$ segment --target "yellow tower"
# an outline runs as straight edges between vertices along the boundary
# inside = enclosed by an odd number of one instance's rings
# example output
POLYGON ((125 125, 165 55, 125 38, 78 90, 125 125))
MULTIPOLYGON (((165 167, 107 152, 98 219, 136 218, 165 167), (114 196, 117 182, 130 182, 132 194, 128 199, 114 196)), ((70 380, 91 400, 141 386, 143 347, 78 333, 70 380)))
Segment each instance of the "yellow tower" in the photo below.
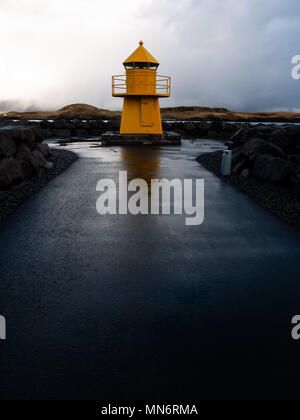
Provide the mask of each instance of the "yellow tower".
POLYGON ((139 46, 130 57, 125 60, 123 64, 126 70, 126 75, 112 77, 112 95, 115 97, 123 97, 124 101, 121 125, 120 134, 156 134, 160 135, 163 133, 159 103, 159 98, 170 96, 171 78, 157 75, 157 71, 159 63, 144 47, 141 40, 139 46))

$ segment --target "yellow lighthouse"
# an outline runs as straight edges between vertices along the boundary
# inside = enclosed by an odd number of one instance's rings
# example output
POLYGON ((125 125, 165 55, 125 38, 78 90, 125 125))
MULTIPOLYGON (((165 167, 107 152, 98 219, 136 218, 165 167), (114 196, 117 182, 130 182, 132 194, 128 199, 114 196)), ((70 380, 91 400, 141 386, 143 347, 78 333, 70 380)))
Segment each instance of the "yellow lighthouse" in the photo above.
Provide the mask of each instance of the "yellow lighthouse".
POLYGON ((144 47, 141 40, 139 46, 123 63, 126 71, 126 75, 112 77, 112 95, 115 97, 123 97, 124 101, 120 131, 120 134, 147 134, 160 135, 163 133, 159 103, 159 98, 170 97, 171 78, 157 75, 157 71, 159 63, 144 47))

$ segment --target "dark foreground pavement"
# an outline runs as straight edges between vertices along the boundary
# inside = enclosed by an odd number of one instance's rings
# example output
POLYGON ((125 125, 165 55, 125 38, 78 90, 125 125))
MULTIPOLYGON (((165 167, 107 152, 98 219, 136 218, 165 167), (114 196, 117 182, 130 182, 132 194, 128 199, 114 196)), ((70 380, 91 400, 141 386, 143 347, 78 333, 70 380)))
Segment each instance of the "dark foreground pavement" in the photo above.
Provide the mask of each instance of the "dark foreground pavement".
POLYGON ((82 158, 23 205, 0 226, 0 312, 7 319, 7 341, 0 341, 0 399, 190 399, 243 398, 299 398, 297 382, 299 375, 300 343, 291 339, 291 318, 300 312, 300 235, 200 166, 196 161, 201 146, 184 142, 183 146, 164 149, 148 149, 124 148, 78 150, 82 158), (197 227, 185 227, 184 216, 99 216, 96 212, 96 183, 101 178, 117 178, 119 170, 127 170, 132 178, 205 178, 205 223, 197 227))

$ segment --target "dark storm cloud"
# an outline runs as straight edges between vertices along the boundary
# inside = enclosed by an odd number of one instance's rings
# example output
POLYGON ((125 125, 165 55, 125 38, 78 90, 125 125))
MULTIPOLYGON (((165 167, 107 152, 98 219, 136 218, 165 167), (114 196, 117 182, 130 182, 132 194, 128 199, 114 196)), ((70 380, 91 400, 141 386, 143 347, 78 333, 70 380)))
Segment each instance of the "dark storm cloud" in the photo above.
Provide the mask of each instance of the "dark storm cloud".
MULTIPOLYGON (((176 49, 179 53, 177 57, 170 53, 168 71, 176 68, 176 96, 181 99, 179 103, 215 106, 225 106, 229 108, 251 110, 257 109, 300 108, 300 83, 291 79, 291 60, 293 56, 300 53, 299 37, 300 19, 300 3, 295 0, 283 2, 276 0, 266 0, 260 1, 252 0, 237 2, 232 0, 218 1, 193 0, 186 3, 186 8, 168 25, 175 28, 171 51, 176 49)), ((155 1, 153 3, 159 13, 159 2, 155 1)))

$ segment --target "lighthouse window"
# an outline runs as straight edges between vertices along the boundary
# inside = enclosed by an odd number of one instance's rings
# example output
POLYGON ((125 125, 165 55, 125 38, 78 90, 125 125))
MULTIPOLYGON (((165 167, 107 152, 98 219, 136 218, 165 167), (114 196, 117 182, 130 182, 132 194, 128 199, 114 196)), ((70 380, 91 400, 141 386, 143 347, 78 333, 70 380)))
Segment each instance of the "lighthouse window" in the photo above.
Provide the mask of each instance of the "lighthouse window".
POLYGON ((126 65, 125 63, 125 69, 127 70, 135 68, 134 67, 134 63, 127 63, 126 65))
POLYGON ((148 63, 137 62, 136 64, 135 62, 135 68, 138 69, 147 69, 148 67, 148 63))
POLYGON ((158 66, 158 64, 150 63, 149 65, 149 69, 153 70, 157 70, 158 66))

